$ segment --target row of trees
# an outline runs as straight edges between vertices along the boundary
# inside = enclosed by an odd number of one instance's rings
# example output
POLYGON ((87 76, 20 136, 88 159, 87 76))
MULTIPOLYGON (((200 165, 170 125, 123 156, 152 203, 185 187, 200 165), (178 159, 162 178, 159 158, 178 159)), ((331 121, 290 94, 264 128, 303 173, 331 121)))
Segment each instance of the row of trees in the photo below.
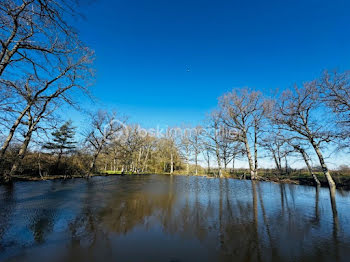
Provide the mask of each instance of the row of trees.
POLYGON ((244 155, 248 162, 251 179, 258 179, 259 160, 259 151, 266 157, 266 152, 273 160, 279 173, 283 173, 282 163, 283 159, 287 162, 287 158, 296 153, 303 159, 316 184, 320 183, 313 171, 310 161, 311 154, 317 158, 330 187, 336 187, 325 160, 325 151, 327 155, 331 150, 349 150, 350 126, 350 73, 325 72, 321 78, 307 83, 300 87, 296 86, 286 90, 276 97, 263 97, 261 93, 247 88, 241 89, 235 89, 219 98, 218 109, 210 115, 207 127, 214 128, 215 136, 204 134, 203 143, 204 148, 215 155, 220 177, 222 165, 226 168, 227 160, 231 159, 225 155, 229 152, 232 162, 238 155, 244 155))
MULTIPOLYGON (((107 162, 113 163, 119 159, 123 164, 122 171, 126 167, 131 171, 139 172, 145 171, 145 167, 140 168, 141 162, 147 160, 149 150, 155 141, 161 141, 164 147, 160 152, 164 166, 163 171, 174 172, 174 159, 179 159, 183 162, 179 166, 183 173, 189 174, 193 169, 193 174, 199 174, 198 170, 202 169, 200 163, 205 160, 207 167, 207 173, 210 173, 210 167, 213 162, 218 176, 223 177, 223 170, 227 170, 230 162, 234 170, 235 159, 246 159, 248 164, 251 179, 259 179, 259 163, 262 158, 270 157, 274 162, 276 171, 281 175, 288 172, 288 159, 295 158, 301 158, 314 181, 316 185, 321 185, 313 169, 313 164, 317 161, 330 187, 335 187, 335 183, 326 164, 326 155, 333 151, 349 150, 350 126, 350 73, 325 72, 319 79, 305 83, 300 87, 296 86, 283 92, 276 97, 264 97, 261 92, 256 91, 246 88, 234 90, 225 94, 219 98, 218 108, 209 115, 202 126, 175 128, 170 129, 158 140, 148 134, 140 137, 140 129, 136 126, 127 126, 127 137, 120 137, 111 144, 106 143, 106 151, 111 153, 103 153, 107 162)), ((124 123, 115 130, 125 129, 124 123)), ((93 146, 99 153, 98 146, 93 146)), ((108 120, 113 123, 114 118, 108 120)), ((95 126, 95 130, 101 129, 95 126)))
POLYGON ((105 171, 110 170, 114 172, 118 171, 125 172, 168 172, 173 173, 175 169, 181 167, 181 159, 179 150, 171 137, 156 137, 142 130, 138 125, 127 125, 125 120, 121 120, 116 113, 110 113, 103 111, 99 111, 91 116, 92 120, 88 131, 84 133, 86 148, 92 155, 92 160, 90 164, 89 174, 104 169, 105 171), (96 166, 99 159, 99 167, 96 166))
POLYGON ((297 154, 301 157, 316 183, 320 183, 313 171, 310 159, 315 158, 319 163, 330 187, 336 186, 326 163, 324 154, 334 150, 348 150, 350 133, 350 73, 325 72, 321 78, 287 90, 275 97, 264 97, 261 92, 248 89, 235 89, 219 98, 218 108, 210 114, 202 125, 192 128, 173 128, 161 136, 156 136, 145 132, 136 125, 129 124, 115 113, 100 111, 89 116, 91 120, 89 126, 85 127, 79 143, 75 141, 75 131, 71 123, 67 122, 58 128, 61 117, 57 112, 64 104, 79 108, 76 98, 81 94, 89 95, 89 87, 93 78, 93 52, 82 43, 66 18, 76 14, 76 0, 24 0, 20 1, 5 0, 0 2, 0 125, 1 135, 0 164, 2 177, 6 182, 17 173, 24 173, 23 164, 29 156, 35 154, 30 163, 41 174, 47 165, 47 174, 59 169, 62 163, 72 165, 77 172, 89 174, 103 170, 127 172, 167 172, 172 173, 181 170, 185 173, 199 174, 202 169, 200 163, 204 160, 209 174, 213 161, 218 176, 223 177, 222 170, 226 170, 231 162, 233 171, 236 158, 246 158, 248 165, 251 179, 259 179, 259 163, 262 158, 268 156, 272 158, 279 173, 284 173, 283 161, 288 168, 287 159, 297 154))

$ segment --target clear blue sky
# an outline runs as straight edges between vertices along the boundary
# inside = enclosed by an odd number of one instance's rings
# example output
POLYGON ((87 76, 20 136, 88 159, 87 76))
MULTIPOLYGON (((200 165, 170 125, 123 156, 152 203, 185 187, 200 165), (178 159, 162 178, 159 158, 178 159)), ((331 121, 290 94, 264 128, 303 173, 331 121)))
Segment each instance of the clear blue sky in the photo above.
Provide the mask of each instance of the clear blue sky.
POLYGON ((93 0, 90 4, 85 3, 81 10, 86 16, 85 21, 79 21, 76 25, 83 39, 96 53, 97 79, 92 91, 101 103, 96 107, 105 107, 117 109, 130 117, 131 122, 138 122, 147 127, 158 125, 174 125, 184 123, 198 123, 217 103, 217 97, 233 88, 245 86, 258 89, 267 94, 278 88, 283 89, 298 83, 315 78, 325 69, 350 69, 350 1, 297 0, 263 1, 241 1, 203 0, 197 1, 185 0, 93 0))

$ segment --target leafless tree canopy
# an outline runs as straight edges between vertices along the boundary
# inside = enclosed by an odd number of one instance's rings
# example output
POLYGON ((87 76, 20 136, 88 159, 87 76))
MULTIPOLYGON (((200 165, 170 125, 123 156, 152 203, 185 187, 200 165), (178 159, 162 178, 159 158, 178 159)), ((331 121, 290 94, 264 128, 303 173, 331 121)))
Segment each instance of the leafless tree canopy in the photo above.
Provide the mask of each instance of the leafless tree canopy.
POLYGON ((350 72, 348 71, 341 73, 334 71, 330 73, 326 71, 319 81, 318 85, 319 89, 320 96, 322 100, 335 114, 337 123, 337 127, 340 131, 339 136, 345 139, 345 143, 340 143, 340 148, 345 147, 349 147, 350 127, 350 72))
POLYGON ((260 92, 252 91, 246 88, 239 90, 235 90, 222 96, 220 99, 219 105, 222 111, 221 115, 224 125, 231 130, 231 134, 234 133, 232 139, 243 143, 248 160, 249 165, 252 178, 257 178, 258 164, 258 153, 257 149, 258 143, 258 139, 265 113, 264 101, 260 92), (251 148, 251 142, 253 145, 253 150, 251 148), (253 158, 253 152, 254 150, 254 161, 253 158))
MULTIPOLYGON (((91 66, 93 59, 93 52, 83 45, 68 21, 74 12, 74 1, 31 0, 25 1, 4 0, 0 4, 0 94, 3 99, 0 107, 3 123, 5 130, 4 134, 5 138, 0 150, 0 161, 4 161, 4 156, 18 128, 24 127, 24 139, 16 162, 20 161, 25 155, 33 133, 48 120, 55 110, 66 103, 76 105, 71 93, 79 91, 86 94, 91 81, 93 72, 91 66)), ((18 164, 14 164, 11 174, 16 171, 18 164)))

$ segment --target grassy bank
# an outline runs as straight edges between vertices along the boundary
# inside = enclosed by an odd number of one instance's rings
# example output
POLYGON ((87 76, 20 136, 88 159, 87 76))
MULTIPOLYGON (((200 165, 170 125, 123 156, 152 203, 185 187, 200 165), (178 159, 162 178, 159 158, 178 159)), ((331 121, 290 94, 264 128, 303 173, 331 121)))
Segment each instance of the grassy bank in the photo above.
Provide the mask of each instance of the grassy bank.
MULTIPOLYGON (((300 172, 293 172, 289 174, 282 174, 282 175, 267 171, 263 171, 259 173, 259 180, 276 182, 283 183, 288 183, 314 186, 315 184, 314 180, 308 173, 300 172)), ((345 173, 333 172, 332 176, 336 184, 337 188, 341 188, 343 189, 350 190, 350 174, 345 173)), ((241 171, 233 173, 224 173, 224 176, 239 179, 250 179, 250 174, 247 172, 241 171)), ((315 172, 316 175, 321 183, 321 186, 328 187, 328 183, 325 177, 322 172, 315 172)))

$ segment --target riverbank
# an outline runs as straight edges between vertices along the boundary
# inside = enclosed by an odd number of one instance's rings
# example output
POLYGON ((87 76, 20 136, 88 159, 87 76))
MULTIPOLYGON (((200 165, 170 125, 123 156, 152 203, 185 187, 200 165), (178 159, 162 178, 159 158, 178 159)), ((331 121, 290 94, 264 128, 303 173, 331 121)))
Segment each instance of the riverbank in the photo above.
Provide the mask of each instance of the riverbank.
MULTIPOLYGON (((277 175, 270 173, 264 173, 259 176, 259 181, 264 181, 269 182, 291 184, 295 184, 313 186, 315 185, 313 178, 306 174, 277 175)), ((65 180, 79 178, 89 178, 84 174, 79 175, 71 175, 73 176, 61 175, 45 176, 41 177, 37 176, 19 175, 13 176, 11 181, 15 182, 18 181, 35 181, 58 180, 65 180)), ((337 174, 331 174, 336 183, 337 188, 340 189, 350 190, 350 176, 336 173, 337 174)), ((113 176, 138 175, 150 175, 150 173, 138 173, 124 172, 126 173, 108 171, 99 173, 91 174, 90 177, 113 176)), ((224 174, 225 179, 226 178, 244 180, 250 180, 250 175, 242 172, 238 172, 234 174, 224 174)), ((328 187, 327 181, 322 174, 316 174, 321 183, 321 187, 328 187)), ((201 174, 197 176, 208 178, 208 179, 217 177, 212 174, 209 175, 205 174, 201 174)), ((195 176, 191 175, 179 173, 175 173, 174 175, 179 176, 195 176)), ((157 175, 171 175, 168 173, 160 173, 157 175)), ((4 184, 1 181, 0 184, 4 184)))
MULTIPOLYGON (((287 175, 280 175, 272 173, 259 173, 259 180, 264 181, 268 181, 278 183, 297 184, 302 185, 315 186, 315 182, 313 178, 309 174, 301 173, 294 173, 287 175)), ((338 189, 350 190, 350 175, 337 173, 335 171, 332 175, 338 189)), ((316 175, 320 182, 322 187, 328 187, 328 182, 324 176, 321 172, 317 172, 316 175)), ((238 179, 244 179, 244 175, 245 174, 230 174, 225 177, 230 177, 238 179)), ((245 175, 245 179, 250 179, 250 175, 245 175)))
MULTIPOLYGON (((293 184, 302 185, 315 186, 314 179, 308 174, 298 172, 287 175, 279 175, 274 173, 268 172, 260 172, 258 180, 261 181, 272 182, 276 183, 293 184)), ((350 190, 350 174, 343 174, 335 172, 332 175, 338 189, 350 190)), ((234 173, 234 174, 226 172, 228 173, 223 172, 224 179, 225 178, 244 180, 251 180, 250 174, 241 170, 234 173)), ((328 183, 324 175, 320 172, 316 172, 316 176, 317 176, 320 182, 322 187, 328 187, 328 183)), ((215 174, 202 174, 198 176, 209 178, 215 178, 218 176, 215 174)), ((176 173, 175 175, 189 176, 186 174, 180 174, 176 173)))
MULTIPOLYGON (((97 174, 92 174, 88 177, 88 176, 84 174, 80 175, 74 175, 70 176, 64 175, 42 176, 43 177, 36 176, 16 175, 12 177, 11 181, 15 182, 16 181, 37 181, 56 180, 60 180, 58 179, 65 180, 79 178, 87 178, 91 177, 100 176, 113 176, 117 175, 124 176, 122 175, 127 175, 129 174, 124 174, 118 173, 120 174, 101 173, 95 173, 97 174)), ((0 182, 0 184, 3 184, 3 182, 0 182)))

